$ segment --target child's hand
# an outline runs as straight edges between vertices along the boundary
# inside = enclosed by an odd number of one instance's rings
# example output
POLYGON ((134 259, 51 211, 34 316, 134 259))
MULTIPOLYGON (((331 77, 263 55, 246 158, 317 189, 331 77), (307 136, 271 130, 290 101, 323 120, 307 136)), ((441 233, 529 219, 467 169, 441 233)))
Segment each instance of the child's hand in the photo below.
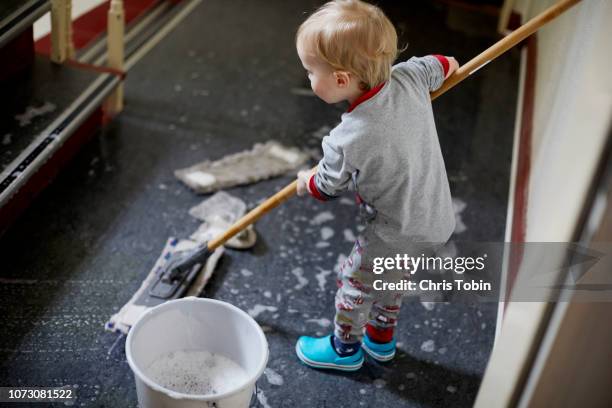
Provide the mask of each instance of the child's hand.
POLYGON ((297 173, 297 194, 298 196, 302 196, 309 192, 308 185, 310 178, 314 173, 314 170, 304 170, 297 173))
POLYGON ((449 56, 446 57, 449 63, 449 68, 445 78, 446 79, 451 75, 459 68, 459 64, 455 58, 453 57, 448 57, 449 56))

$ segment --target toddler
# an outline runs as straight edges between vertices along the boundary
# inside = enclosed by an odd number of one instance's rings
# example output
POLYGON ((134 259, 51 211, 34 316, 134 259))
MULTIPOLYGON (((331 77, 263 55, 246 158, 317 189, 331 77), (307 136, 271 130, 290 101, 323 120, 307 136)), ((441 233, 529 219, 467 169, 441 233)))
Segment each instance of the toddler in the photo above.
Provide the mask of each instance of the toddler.
POLYGON ((315 94, 329 104, 347 100, 350 105, 337 126, 322 140, 323 156, 316 170, 298 173, 298 195, 309 194, 318 200, 327 201, 350 189, 355 191, 365 225, 350 254, 340 269, 335 304, 336 309, 334 334, 321 338, 301 337, 296 344, 296 352, 301 361, 312 367, 354 371, 362 366, 365 352, 378 361, 390 361, 395 355, 395 329, 403 292, 373 289, 374 280, 383 278, 386 282, 400 281, 404 276, 400 271, 390 270, 381 275, 374 274, 372 267, 373 259, 403 253, 421 254, 447 241, 454 229, 455 223, 449 186, 435 126, 430 96, 458 66, 455 58, 434 55, 410 59, 392 66, 398 54, 396 30, 379 8, 358 0, 335 0, 323 5, 300 26, 296 38, 297 51, 315 94))

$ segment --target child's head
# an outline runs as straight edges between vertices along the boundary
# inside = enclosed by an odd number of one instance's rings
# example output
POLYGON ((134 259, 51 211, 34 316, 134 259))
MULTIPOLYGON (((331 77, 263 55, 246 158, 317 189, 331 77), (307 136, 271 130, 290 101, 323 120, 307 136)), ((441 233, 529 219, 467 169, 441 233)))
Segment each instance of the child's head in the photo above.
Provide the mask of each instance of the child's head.
POLYGON ((378 7, 358 0, 334 0, 323 5, 299 27, 296 38, 296 44, 299 56, 307 71, 314 93, 330 104, 348 99, 358 92, 363 92, 389 79, 391 66, 397 55, 397 34, 392 24, 378 7))

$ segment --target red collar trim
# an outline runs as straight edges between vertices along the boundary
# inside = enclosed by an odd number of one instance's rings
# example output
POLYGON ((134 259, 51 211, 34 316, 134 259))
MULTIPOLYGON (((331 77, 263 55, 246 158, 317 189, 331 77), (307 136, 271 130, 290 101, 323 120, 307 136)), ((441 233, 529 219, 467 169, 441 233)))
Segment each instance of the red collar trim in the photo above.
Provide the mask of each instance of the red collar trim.
POLYGON ((376 95, 385 84, 385 82, 384 82, 380 84, 359 96, 349 107, 347 112, 349 112, 349 113, 353 110, 360 104, 376 95))

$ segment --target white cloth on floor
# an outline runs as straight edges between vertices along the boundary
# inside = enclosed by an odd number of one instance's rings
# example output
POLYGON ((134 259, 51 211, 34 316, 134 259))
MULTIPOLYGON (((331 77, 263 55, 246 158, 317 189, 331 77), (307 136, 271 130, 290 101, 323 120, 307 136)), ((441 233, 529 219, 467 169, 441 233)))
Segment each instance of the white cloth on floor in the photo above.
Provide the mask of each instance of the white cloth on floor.
MULTIPOLYGON (((141 301, 146 297, 146 292, 153 283, 158 278, 157 271, 165 265, 171 253, 193 248, 199 244, 191 240, 178 240, 174 238, 169 238, 160 256, 138 290, 134 294, 130 300, 115 314, 113 315, 105 325, 106 330, 114 332, 120 332, 126 334, 129 330, 145 312, 156 305, 147 304, 141 301)), ((212 274, 224 250, 222 245, 212 253, 207 260, 204 266, 187 291, 184 296, 199 296, 212 274)))
POLYGON ((288 148, 275 141, 255 144, 252 149, 229 155, 219 160, 213 161, 207 160, 193 166, 175 171, 175 176, 192 189, 199 193, 208 193, 235 186, 253 183, 270 178, 283 175, 296 170, 309 159, 309 155, 295 148, 288 148))

